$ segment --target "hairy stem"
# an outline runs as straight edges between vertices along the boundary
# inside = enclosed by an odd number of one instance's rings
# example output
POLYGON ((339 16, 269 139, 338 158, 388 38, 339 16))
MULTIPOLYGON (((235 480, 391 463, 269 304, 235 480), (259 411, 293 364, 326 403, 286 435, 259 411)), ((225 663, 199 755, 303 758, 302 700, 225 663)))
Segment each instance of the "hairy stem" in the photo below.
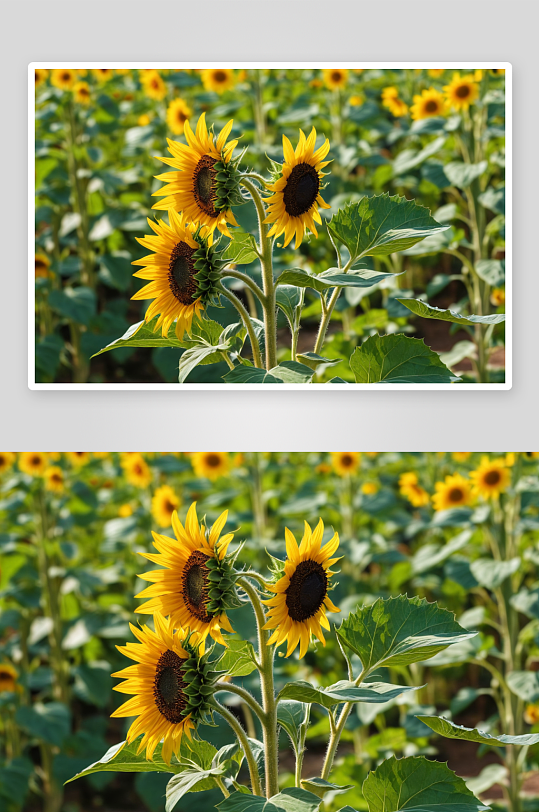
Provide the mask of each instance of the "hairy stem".
POLYGON ((214 699, 212 703, 215 709, 230 726, 236 735, 242 747, 248 765, 250 776, 252 790, 254 795, 262 796, 263 794, 257 764, 249 743, 246 733, 240 723, 234 715, 216 700, 214 699))
POLYGON ((219 286, 220 291, 234 306, 239 312, 250 339, 255 367, 259 368, 263 368, 259 344, 258 340, 248 313, 241 301, 230 291, 223 286, 219 286))

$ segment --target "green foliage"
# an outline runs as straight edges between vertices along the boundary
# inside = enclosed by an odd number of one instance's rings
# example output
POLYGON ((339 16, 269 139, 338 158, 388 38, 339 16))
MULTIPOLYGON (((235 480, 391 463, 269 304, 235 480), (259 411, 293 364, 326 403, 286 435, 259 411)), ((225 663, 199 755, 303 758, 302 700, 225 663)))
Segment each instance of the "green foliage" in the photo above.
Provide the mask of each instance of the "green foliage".
POLYGON ((457 739, 498 747, 509 745, 514 745, 525 746, 539 743, 539 733, 519 735, 515 736, 503 734, 492 735, 480 729, 476 729, 460 726, 444 718, 418 715, 418 717, 421 721, 435 732, 446 738, 457 739))
POLYGON ((371 336, 359 347, 355 349, 350 359, 350 365, 357 383, 453 383, 456 379, 441 361, 438 355, 425 345, 424 341, 397 334, 398 335, 371 336))
POLYGON ((320 798, 310 792, 294 787, 283 791, 267 800, 265 798, 236 792, 218 804, 218 809, 224 812, 316 812, 320 805, 320 798))
POLYGON ((465 325, 472 324, 497 324, 505 321, 505 314, 494 314, 481 316, 475 315, 464 315, 448 310, 441 309, 427 304, 423 301, 414 299, 396 299, 416 315, 425 318, 437 319, 457 324, 465 325))
POLYGON ((373 683, 356 686, 354 682, 343 680, 325 688, 316 688, 306 682, 300 681, 287 684, 280 692, 278 698, 299 701, 305 703, 317 703, 329 709, 337 704, 348 702, 375 703, 385 703, 407 691, 415 689, 412 688, 383 683, 373 683))

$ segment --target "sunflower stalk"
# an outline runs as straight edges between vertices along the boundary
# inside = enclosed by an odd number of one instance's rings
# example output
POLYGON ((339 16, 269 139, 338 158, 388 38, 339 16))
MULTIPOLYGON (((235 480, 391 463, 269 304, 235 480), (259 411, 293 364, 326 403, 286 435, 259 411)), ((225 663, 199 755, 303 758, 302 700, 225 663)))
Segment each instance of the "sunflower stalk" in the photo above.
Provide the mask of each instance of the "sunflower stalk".
POLYGON ((234 293, 219 283, 217 287, 220 293, 231 302, 238 311, 241 317, 248 334, 252 349, 254 365, 258 368, 263 368, 262 358, 259 343, 251 320, 248 312, 242 303, 234 293))
MULTIPOLYGON (((328 294, 321 294, 322 314, 316 341, 313 349, 314 353, 319 354, 322 350, 324 344, 328 326, 333 310, 340 295, 343 289, 342 287, 335 287, 328 299, 328 294)), ((342 270, 342 273, 347 273, 351 268, 355 258, 351 257, 342 270)))
POLYGON ((231 727, 238 739, 243 750, 247 763, 249 771, 252 791, 254 795, 263 796, 263 792, 256 760, 250 746, 248 738, 240 723, 234 715, 220 703, 213 698, 212 703, 214 708, 231 727))

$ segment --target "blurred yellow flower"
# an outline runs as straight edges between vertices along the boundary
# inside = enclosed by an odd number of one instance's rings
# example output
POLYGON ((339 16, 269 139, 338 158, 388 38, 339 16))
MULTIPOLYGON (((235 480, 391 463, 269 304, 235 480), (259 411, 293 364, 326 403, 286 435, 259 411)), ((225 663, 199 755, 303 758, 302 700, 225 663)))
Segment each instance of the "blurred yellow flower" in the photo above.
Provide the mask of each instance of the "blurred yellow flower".
POLYGON ((51 84, 57 88, 63 90, 71 90, 76 82, 76 72, 71 69, 66 68, 62 69, 54 69, 51 73, 51 84))
POLYGON ((9 664, 5 663, 0 663, 0 693, 7 692, 14 692, 17 688, 17 672, 15 668, 9 664))
POLYGON ((500 494, 505 491, 510 484, 510 473, 506 466, 504 459, 498 459, 490 461, 487 457, 483 457, 479 466, 476 470, 470 472, 470 477, 474 485, 474 492, 486 498, 498 498, 500 494))
POLYGON ((97 69, 92 69, 92 73, 97 80, 100 84, 104 84, 112 77, 113 73, 112 69, 104 68, 97 69))
POLYGON ((185 122, 191 117, 192 113, 191 109, 184 100, 180 98, 176 98, 171 101, 167 109, 167 123, 171 132, 175 134, 183 134, 185 122))
POLYGON ((88 83, 84 81, 79 81, 74 85, 73 90, 73 95, 75 100, 79 103, 85 106, 89 105, 91 96, 90 95, 90 89, 88 83))
POLYGON ((40 277, 45 278, 49 277, 51 275, 49 269, 50 265, 50 261, 46 255, 42 253, 35 253, 35 276, 36 278, 40 277))
POLYGON ((167 90, 166 85, 164 81, 157 70, 153 69, 151 70, 141 70, 139 73, 140 79, 144 92, 150 98, 160 101, 166 96, 167 90))
POLYGON ((51 466, 46 469, 44 473, 45 486, 47 490, 58 493, 61 493, 64 489, 64 475, 62 469, 57 466, 51 466))
POLYGON ((226 68, 210 69, 202 70, 201 77, 205 90, 209 91, 213 91, 220 94, 227 90, 231 89, 235 83, 234 73, 232 69, 226 68))
POLYGON ((379 485, 374 482, 365 482, 361 487, 362 493, 366 495, 373 495, 377 493, 379 489, 379 485))
POLYGON ((468 460, 471 455, 471 452, 453 452, 451 455, 452 459, 456 462, 464 462, 468 460))
POLYGON ((153 518, 160 527, 170 527, 173 513, 180 505, 180 500, 171 487, 166 484, 156 489, 152 499, 151 510, 153 518))
POLYGON ((16 459, 16 454, 12 452, 0 452, 0 474, 10 469, 13 465, 16 459))
POLYGON ((122 454, 122 465, 128 482, 138 487, 145 488, 151 483, 152 477, 151 470, 141 454, 136 453, 122 454))
POLYGON ((325 86, 332 90, 340 90, 346 86, 348 79, 348 70, 344 69, 335 68, 333 69, 324 69, 322 70, 325 86))
POLYGON ((385 105, 389 110, 394 117, 401 117, 407 114, 409 109, 407 104, 402 100, 398 98, 393 99, 389 99, 385 105))
POLYGON ((151 119, 150 115, 146 114, 141 114, 138 118, 137 122, 139 126, 146 126, 150 123, 151 119))
POLYGON ((18 466, 21 471, 32 476, 42 476, 47 466, 47 455, 41 452, 22 452, 19 457, 18 462, 18 466))
POLYGON ((413 99, 414 103, 411 108, 411 115, 414 120, 418 120, 430 117, 443 115, 446 111, 446 107, 444 97, 439 91, 432 87, 422 91, 421 95, 414 95, 413 99))
POLYGON ((418 484, 418 478, 416 472, 404 472, 399 479, 399 492, 415 507, 420 507, 429 504, 430 498, 426 490, 418 484))
POLYGON ((447 102, 457 111, 464 110, 468 110, 470 105, 478 98, 478 88, 473 76, 469 75, 461 77, 458 73, 453 76, 452 81, 444 87, 447 102))
POLYGON ((126 518, 132 515, 133 513, 133 509, 130 504, 126 503, 124 503, 119 507, 118 514, 121 518, 126 518))
POLYGON ((431 497, 436 511, 444 510, 456 507, 469 505, 473 501, 471 482, 458 473, 446 476, 444 482, 436 482, 435 487, 436 493, 431 497))
POLYGON ((505 288, 501 287, 497 287, 492 290, 490 297, 490 301, 495 307, 499 307, 505 305, 505 288))
POLYGON ((444 73, 444 69, 428 69, 427 74, 433 78, 437 78, 443 74, 444 73))
POLYGON ((349 100, 349 104, 352 106, 361 106, 364 102, 364 97, 360 95, 353 95, 349 100))
POLYGON ((89 462, 90 458, 89 452, 66 452, 66 456, 71 463, 75 467, 81 467, 85 465, 89 462))
POLYGON ((35 88, 37 88, 47 80, 48 74, 48 70, 44 69, 37 68, 35 71, 35 88))
POLYGON ((381 95, 383 105, 390 99, 395 99, 399 97, 399 93, 398 89, 394 86, 388 86, 383 89, 381 95))
POLYGON ((220 477, 228 473, 230 462, 228 452, 195 452, 191 458, 191 462, 196 475, 200 477, 204 477, 213 481, 220 477))
POLYGON ((348 476, 355 473, 359 469, 361 458, 361 453, 357 452, 331 452, 332 465, 335 472, 340 476, 348 476))

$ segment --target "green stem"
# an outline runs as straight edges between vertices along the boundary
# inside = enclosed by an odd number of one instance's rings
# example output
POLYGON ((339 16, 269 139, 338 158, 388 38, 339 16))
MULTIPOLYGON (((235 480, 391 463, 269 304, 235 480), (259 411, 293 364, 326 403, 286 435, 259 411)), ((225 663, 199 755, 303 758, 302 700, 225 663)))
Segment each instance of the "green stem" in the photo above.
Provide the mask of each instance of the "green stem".
POLYGON ((262 788, 256 760, 251 749, 247 736, 241 725, 235 716, 216 700, 212 699, 212 704, 216 710, 230 726, 236 735, 242 747, 249 769, 252 790, 254 795, 263 796, 262 788))
POLYGON ((243 273, 234 269, 225 268, 223 271, 223 277, 232 277, 240 280, 254 293, 263 305, 265 301, 264 293, 254 280, 246 274, 243 273))
MULTIPOLYGON (((321 779, 328 780, 330 775, 338 745, 349 715, 353 707, 353 703, 348 702, 343 705, 337 724, 332 726, 328 747, 321 775, 321 779)), ((360 685, 365 676, 362 672, 355 681, 356 686, 360 685)))
MULTIPOLYGON (((343 288, 341 287, 336 287, 333 292, 327 304, 324 301, 323 296, 321 296, 323 306, 322 309, 322 316, 316 341, 314 348, 314 353, 320 354, 325 340, 327 329, 333 310, 343 288)), ((354 259, 350 258, 350 259, 342 271, 343 273, 347 273, 353 263, 354 259)))
POLYGON ((246 309, 239 299, 229 290, 223 286, 219 285, 220 292, 230 301, 239 312, 250 339, 255 367, 259 368, 263 368, 259 344, 249 315, 246 309))
POLYGON ((230 370, 234 370, 234 365, 230 359, 227 352, 223 351, 222 353, 221 351, 221 355, 227 364, 230 370))
POLYGON ((228 798, 230 795, 221 777, 219 776, 214 776, 216 782, 222 793, 225 798, 228 798))
POLYGON ((221 681, 215 682, 215 691, 216 693, 224 691, 235 694, 240 697, 245 704, 255 713, 262 722, 264 721, 264 712, 262 707, 248 691, 242 687, 235 684, 221 681))

